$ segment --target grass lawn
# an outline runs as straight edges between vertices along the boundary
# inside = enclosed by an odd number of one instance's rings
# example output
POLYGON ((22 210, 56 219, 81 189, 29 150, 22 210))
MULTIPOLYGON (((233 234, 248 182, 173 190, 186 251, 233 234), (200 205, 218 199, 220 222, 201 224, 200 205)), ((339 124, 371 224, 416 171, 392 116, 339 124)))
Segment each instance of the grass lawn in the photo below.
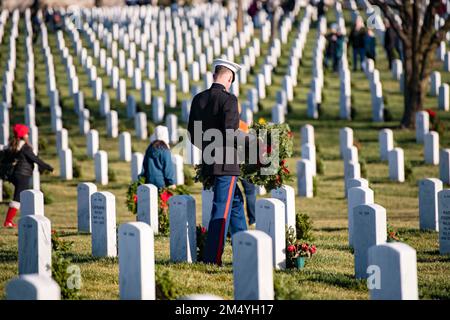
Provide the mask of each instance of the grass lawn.
MULTIPOLYGON (((415 144, 415 131, 397 129, 403 108, 403 98, 399 91, 399 83, 392 79, 382 46, 378 44, 376 65, 380 72, 387 107, 393 115, 393 122, 372 123, 369 82, 361 71, 351 73, 353 106, 357 112, 354 121, 339 120, 339 79, 337 74, 326 71, 323 95, 322 113, 319 120, 306 119, 306 99, 311 80, 313 51, 316 31, 315 25, 310 31, 298 74, 298 81, 291 112, 286 118, 295 136, 295 155, 287 161, 289 167, 295 174, 295 162, 300 159, 300 127, 308 122, 314 126, 318 155, 325 164, 325 174, 318 176, 318 195, 312 199, 296 198, 296 210, 307 213, 314 221, 314 234, 318 252, 303 271, 275 271, 277 298, 320 299, 368 299, 368 292, 365 282, 354 278, 353 256, 347 242, 347 205, 344 196, 343 163, 339 157, 339 129, 348 126, 352 128, 366 176, 375 195, 375 202, 386 208, 388 223, 397 229, 405 242, 417 250, 419 293, 421 299, 450 299, 450 256, 439 256, 438 234, 434 232, 419 232, 417 181, 423 178, 439 176, 438 167, 424 164, 423 145, 415 144), (413 166, 413 177, 405 183, 393 183, 388 180, 388 164, 379 160, 378 131, 385 127, 393 129, 395 145, 404 149, 405 159, 413 166)), ((56 46, 56 34, 49 31, 49 41, 54 59, 57 84, 60 95, 64 126, 69 132, 69 139, 75 162, 81 167, 82 177, 69 182, 60 181, 55 136, 51 130, 44 58, 39 40, 34 46, 35 62, 37 113, 40 141, 40 156, 56 168, 54 175, 41 176, 41 190, 54 201, 45 206, 45 215, 52 221, 52 229, 64 232, 63 238, 75 242, 70 256, 73 263, 80 267, 82 278, 81 299, 118 299, 118 259, 99 259, 91 257, 91 235, 77 234, 76 201, 76 187, 79 182, 94 181, 94 161, 86 156, 86 138, 79 134, 77 117, 73 110, 73 101, 69 94, 65 69, 56 46)), ((170 270, 177 290, 180 294, 209 293, 228 299, 233 299, 233 285, 231 247, 227 242, 224 257, 224 266, 220 268, 201 264, 174 264, 169 261, 169 238, 157 236, 155 240, 156 267, 158 271, 170 270)), ((109 165, 117 178, 106 187, 99 186, 99 191, 111 191, 116 196, 117 224, 136 220, 134 216, 126 211, 125 200, 127 186, 131 178, 131 164, 119 161, 118 140, 106 137, 106 122, 98 113, 98 102, 93 99, 86 74, 74 55, 74 60, 87 107, 91 110, 91 128, 98 129, 100 136, 100 149, 108 151, 109 165)), ((25 88, 25 25, 22 17, 17 44, 17 65, 14 84, 13 107, 10 113, 11 123, 24 122, 25 88)), ((4 295, 5 283, 18 274, 17 251, 17 230, 0 228, 0 295, 4 295)), ((263 108, 253 119, 263 117, 270 120, 271 108, 275 103, 276 91, 280 89, 282 77, 286 72, 290 49, 297 32, 295 25, 289 36, 289 43, 282 46, 282 55, 274 72, 272 86, 267 89, 268 97, 262 102, 263 108)), ((108 87, 112 108, 119 112, 120 130, 132 132, 133 151, 144 152, 148 142, 135 139, 133 121, 126 119, 126 108, 116 100, 115 91, 108 87)), ((11 21, 9 19, 0 49, 0 60, 4 71, 7 61, 11 21)), ((196 184, 188 187, 196 200, 197 222, 201 222, 201 186, 196 184)), ((255 83, 255 73, 250 73, 247 85, 241 85, 241 103, 245 98, 247 89, 255 83)), ((253 70, 259 71, 268 50, 268 44, 261 44, 262 54, 253 70)), ((441 147, 450 147, 450 134, 446 132, 440 138, 441 147)), ((437 97, 427 97, 427 107, 437 111, 437 97)), ((449 126, 450 114, 438 110, 438 117, 449 126)), ((97 74, 103 78, 104 87, 110 84, 104 71, 97 65, 97 74)), ((70 38, 65 34, 66 45, 75 56, 70 38)), ((151 107, 141 106, 143 110, 151 121, 151 107)), ((131 80, 128 89, 140 102, 139 93, 131 88, 131 80)), ((450 82, 450 74, 441 72, 443 81, 450 82)), ((334 12, 329 9, 328 22, 335 21, 334 12)), ((171 112, 181 115, 181 102, 171 112)), ((2 218, 7 209, 7 201, 1 204, 2 218)), ((436 62, 435 69, 443 72, 443 64, 436 62)), ((164 96, 164 92, 152 90, 152 94, 164 96)), ((187 99, 189 95, 179 94, 178 100, 187 99)), ((87 47, 87 41, 83 37, 83 45, 87 47)), ((150 134, 154 125, 149 123, 150 134)), ((297 189, 296 180, 291 185, 297 189)), ((352 59, 348 49, 350 65, 352 59)))

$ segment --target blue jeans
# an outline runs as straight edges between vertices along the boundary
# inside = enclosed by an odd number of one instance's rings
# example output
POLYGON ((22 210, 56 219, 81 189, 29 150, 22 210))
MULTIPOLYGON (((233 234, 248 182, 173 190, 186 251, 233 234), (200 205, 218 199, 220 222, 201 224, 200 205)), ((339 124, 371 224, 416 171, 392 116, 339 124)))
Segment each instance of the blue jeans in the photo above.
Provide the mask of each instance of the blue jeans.
POLYGON ((226 240, 229 226, 232 235, 238 232, 247 230, 247 226, 243 206, 243 196, 237 184, 238 176, 215 176, 215 179, 213 188, 214 194, 212 211, 208 229, 208 234, 205 247, 204 258, 204 263, 214 263, 218 265, 222 265, 222 256, 226 240))
POLYGON ((248 218, 248 222, 250 225, 255 223, 256 219, 255 215, 256 197, 256 189, 255 185, 251 183, 246 180, 242 179, 241 181, 243 186, 246 199, 246 209, 248 218))
POLYGON ((362 69, 362 64, 364 60, 365 56, 365 49, 363 48, 353 48, 353 70, 356 71, 358 66, 358 55, 360 61, 361 67, 362 69))

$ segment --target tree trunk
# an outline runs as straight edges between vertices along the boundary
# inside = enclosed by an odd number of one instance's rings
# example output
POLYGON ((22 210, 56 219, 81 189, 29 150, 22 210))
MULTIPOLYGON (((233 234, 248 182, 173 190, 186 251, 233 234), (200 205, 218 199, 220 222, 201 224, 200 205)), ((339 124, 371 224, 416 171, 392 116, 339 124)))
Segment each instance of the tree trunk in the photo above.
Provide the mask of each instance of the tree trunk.
POLYGON ((238 5, 237 22, 237 31, 238 33, 243 31, 243 5, 242 1, 244 0, 238 0, 238 5))
POLYGON ((415 116, 417 112, 422 110, 425 98, 427 85, 427 79, 421 79, 417 76, 413 75, 409 80, 405 78, 404 93, 404 113, 401 122, 401 126, 405 128, 415 128, 415 116))

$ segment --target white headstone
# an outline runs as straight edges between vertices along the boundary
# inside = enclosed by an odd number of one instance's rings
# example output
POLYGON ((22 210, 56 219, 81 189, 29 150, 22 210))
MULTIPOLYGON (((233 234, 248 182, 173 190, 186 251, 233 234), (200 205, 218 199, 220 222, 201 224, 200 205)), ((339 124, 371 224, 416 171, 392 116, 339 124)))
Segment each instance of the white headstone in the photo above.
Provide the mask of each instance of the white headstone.
POLYGON ((295 199, 295 191, 293 187, 286 185, 280 187, 271 191, 271 197, 279 200, 283 202, 285 206, 285 219, 286 225, 291 227, 295 230, 296 226, 296 222, 295 199))
POLYGON ((353 130, 350 128, 347 127, 340 129, 339 133, 340 143, 340 154, 342 158, 344 154, 344 150, 348 149, 349 147, 353 146, 353 130))
POLYGON ((143 222, 132 222, 123 224, 119 228, 119 283, 120 299, 125 300, 153 300, 156 298, 155 289, 155 276, 154 237, 152 228, 143 222))
POLYGON ((119 137, 119 157, 121 161, 125 161, 127 162, 131 161, 131 155, 132 151, 131 146, 131 136, 129 132, 122 132, 119 137))
POLYGON ((112 110, 107 114, 107 134, 109 138, 117 138, 118 134, 118 116, 117 112, 118 111, 112 110))
POLYGON ((392 181, 403 182, 405 181, 404 158, 404 154, 403 149, 399 148, 395 148, 390 151, 388 155, 389 167, 389 177, 392 181))
POLYGON ((286 243, 285 236, 286 232, 285 227, 285 207, 283 202, 277 199, 270 198, 268 199, 260 199, 256 201, 256 229, 267 233, 272 239, 273 261, 275 269, 285 269, 286 265, 286 243))
POLYGON ((178 195, 176 196, 172 196, 169 200, 170 237, 170 260, 173 262, 196 262, 197 255, 196 238, 196 217, 195 200, 192 196, 186 195, 178 195))
POLYGON ((312 173, 313 176, 316 176, 317 172, 316 165, 316 148, 314 144, 306 143, 301 146, 301 155, 302 159, 309 160, 311 165, 312 173))
POLYGON ((353 214, 353 210, 356 206, 366 204, 374 204, 374 195, 373 191, 369 188, 363 187, 354 187, 348 189, 348 233, 349 245, 353 248, 354 227, 353 214))
POLYGON ((137 138, 141 140, 146 140, 148 136, 147 125, 147 118, 146 114, 147 113, 141 112, 135 114, 134 120, 135 126, 135 130, 137 138))
POLYGON ((159 210, 158 201, 158 189, 155 185, 149 184, 145 184, 139 186, 137 190, 137 221, 144 222, 151 226, 155 235, 159 233, 158 214, 158 208, 159 210))
POLYGON ((152 118, 153 122, 158 123, 162 122, 164 118, 164 105, 163 98, 161 97, 155 96, 154 98, 153 96, 152 109, 152 118))
POLYGON ((441 149, 440 153, 439 166, 439 172, 440 180, 445 184, 450 185, 450 149, 441 149))
POLYGON ((374 267, 379 271, 376 275, 380 277, 378 285, 369 286, 370 296, 371 300, 418 300, 418 288, 417 265, 416 251, 411 247, 404 243, 396 242, 394 243, 383 243, 370 247, 368 251, 368 264, 369 268, 374 267))
POLYGON ((175 184, 178 185, 184 185, 184 165, 183 156, 176 154, 175 154, 171 156, 173 165, 174 166, 175 180, 175 184))
POLYGON ((252 231, 244 231, 236 233, 233 237, 233 268, 234 298, 237 300, 274 300, 273 269, 272 238, 264 232, 256 230, 252 231))
POLYGON ((91 129, 88 133, 86 137, 87 149, 87 155, 88 157, 93 158, 94 156, 97 152, 99 148, 99 134, 97 130, 91 129))
POLYGON ((96 257, 117 257, 116 212, 115 196, 109 192, 94 192, 91 197, 91 209, 92 219, 91 223, 92 231, 92 255, 96 257))
POLYGON ((439 244, 440 254, 442 255, 446 254, 450 254, 450 189, 445 189, 438 192, 438 201, 439 223, 439 244))
POLYGON ((95 184, 87 182, 78 184, 77 189, 77 214, 78 228, 78 232, 84 232, 91 233, 91 197, 93 193, 97 192, 97 188, 95 184))
POLYGON ((310 161, 304 159, 297 162, 297 173, 298 195, 301 197, 313 198, 313 181, 312 166, 310 161))
POLYGON ((37 190, 25 190, 20 193, 21 215, 22 217, 28 215, 40 215, 44 216, 44 196, 42 192, 37 190))
POLYGON ((439 91, 438 106, 440 110, 449 111, 450 109, 450 87, 448 84, 444 83, 439 87, 439 91))
POLYGON ((52 253, 51 234, 51 223, 49 219, 42 215, 26 215, 19 218, 18 229, 18 262, 19 266, 18 270, 20 275, 25 274, 37 274, 49 277, 51 276, 52 253))
POLYGON ((101 150, 96 153, 94 158, 95 164, 95 176, 96 182, 102 185, 107 185, 108 183, 108 155, 106 151, 101 150))
POLYGON ((387 237, 386 214, 386 209, 377 204, 365 204, 354 207, 353 212, 353 226, 354 228, 353 239, 355 269, 355 276, 360 279, 367 277, 368 257, 368 250, 371 246, 381 244, 386 242, 387 237))
POLYGON ((388 153, 392 150, 394 146, 393 137, 393 133, 391 129, 383 129, 379 131, 379 139, 380 157, 382 161, 387 161, 388 159, 388 153))
POLYGON ((300 131, 301 137, 301 145, 308 143, 315 145, 315 140, 314 127, 308 123, 301 128, 301 133, 300 131))
POLYGON ((60 288, 59 286, 52 278, 45 275, 33 274, 26 274, 18 277, 8 282, 5 289, 6 293, 6 300, 60 300, 61 297, 60 288))
POLYGON ((416 120, 415 124, 416 130, 416 142, 419 143, 423 143, 425 134, 429 132, 429 114, 425 111, 421 111, 416 113, 416 120))
POLYGON ((59 152, 60 162, 60 176, 62 180, 72 180, 73 178, 73 170, 72 153, 71 149, 64 149, 59 152))
POLYGON ((132 155, 131 164, 131 177, 133 182, 138 180, 139 178, 139 176, 142 172, 143 162, 144 156, 142 153, 138 152, 134 152, 132 155))
POLYGON ((439 163, 439 133, 438 133, 434 131, 431 131, 426 134, 425 133, 424 142, 424 153, 425 163, 434 165, 438 165, 439 163))

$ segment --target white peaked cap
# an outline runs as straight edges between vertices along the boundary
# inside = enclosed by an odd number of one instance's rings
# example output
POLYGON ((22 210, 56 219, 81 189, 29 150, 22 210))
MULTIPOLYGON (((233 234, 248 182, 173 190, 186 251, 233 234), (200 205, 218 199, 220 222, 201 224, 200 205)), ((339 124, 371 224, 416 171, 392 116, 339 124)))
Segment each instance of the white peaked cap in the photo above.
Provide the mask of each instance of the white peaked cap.
POLYGON ((213 62, 213 69, 214 71, 217 66, 223 66, 227 68, 233 72, 233 82, 235 78, 235 74, 241 69, 241 66, 238 64, 228 60, 224 59, 215 59, 213 62))

